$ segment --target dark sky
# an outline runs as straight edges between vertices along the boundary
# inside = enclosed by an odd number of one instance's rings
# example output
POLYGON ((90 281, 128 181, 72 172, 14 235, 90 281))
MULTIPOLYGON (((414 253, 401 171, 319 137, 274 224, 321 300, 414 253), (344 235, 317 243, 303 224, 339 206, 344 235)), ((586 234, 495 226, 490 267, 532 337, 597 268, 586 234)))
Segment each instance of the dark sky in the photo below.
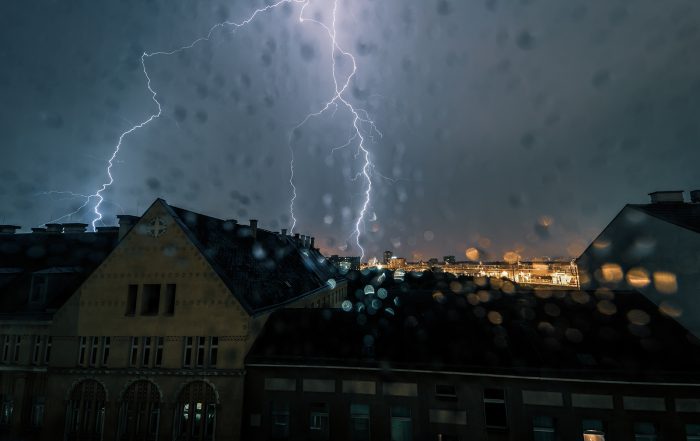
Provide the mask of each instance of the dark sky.
MULTIPOLYGON (((498 258, 513 249, 525 256, 575 256, 627 202, 645 202, 651 190, 700 188, 700 3, 694 0, 574 1, 542 0, 339 0, 337 29, 339 44, 356 55, 359 70, 346 98, 369 112, 384 135, 367 144, 377 169, 364 241, 370 257, 390 248, 407 257, 463 256, 466 248, 478 245, 487 257, 498 258)), ((30 228, 76 209, 84 200, 40 193, 56 189, 91 194, 105 181, 105 164, 120 134, 155 111, 139 64, 142 51, 171 50, 191 42, 221 20, 240 21, 264 3, 259 1, 125 0, 0 1, 0 221, 30 228)), ((140 213, 158 196, 176 205, 223 218, 258 218, 262 227, 274 229, 289 227, 289 130, 332 95, 329 40, 320 27, 298 21, 298 5, 262 15, 244 29, 216 32, 211 40, 179 54, 148 59, 148 70, 164 110, 161 118, 125 138, 104 207, 109 224, 119 212, 140 213)), ((329 154, 350 135, 349 114, 341 109, 310 121, 293 139, 297 168, 299 232, 314 234, 325 253, 358 254, 357 248, 344 249, 362 200, 363 182, 351 180, 361 165, 352 146, 329 154)), ((331 12, 331 0, 315 1, 308 14, 327 23, 331 12)), ((89 210, 73 215, 71 221, 91 221, 89 210)), ((348 62, 337 56, 340 72, 347 72, 348 62)))

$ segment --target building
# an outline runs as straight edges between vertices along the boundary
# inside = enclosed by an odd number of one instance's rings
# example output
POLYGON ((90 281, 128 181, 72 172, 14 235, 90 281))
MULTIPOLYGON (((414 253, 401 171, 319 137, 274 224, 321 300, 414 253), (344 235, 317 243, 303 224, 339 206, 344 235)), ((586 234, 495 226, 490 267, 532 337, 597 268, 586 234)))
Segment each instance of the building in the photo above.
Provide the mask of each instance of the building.
POLYGON ((682 191, 667 191, 650 193, 650 204, 627 204, 577 260, 582 287, 589 289, 634 289, 644 294, 666 314, 675 318, 684 326, 700 337, 700 304, 697 300, 697 294, 700 290, 700 190, 690 192, 690 200, 686 202, 682 191))
POLYGON ((444 264, 454 265, 456 262, 455 256, 451 255, 452 256, 444 256, 443 259, 444 264))
POLYGON ((447 291, 436 294, 433 289, 390 292, 403 300, 391 315, 381 310, 373 314, 339 311, 286 310, 274 312, 246 359, 246 402, 244 410, 244 440, 288 439, 343 440, 580 440, 586 430, 602 431, 608 439, 690 439, 700 433, 700 345, 677 322, 661 314, 655 305, 635 291, 616 291, 612 301, 607 294, 585 291, 529 291, 505 293, 493 288, 487 292, 476 287, 458 295, 447 291))
POLYGON ((384 252, 383 259, 383 263, 384 265, 388 265, 393 256, 393 252, 388 250, 384 252))
POLYGON ((344 256, 332 255, 328 260, 339 270, 343 273, 347 273, 349 271, 359 270, 361 264, 359 256, 344 256))
POLYGON ((120 227, 90 233, 65 225, 29 234, 6 234, 0 238, 3 313, 0 325, 3 347, 0 383, 3 388, 0 424, 6 437, 52 440, 234 440, 240 437, 245 375, 244 358, 272 311, 282 308, 316 308, 336 306, 345 297, 346 283, 314 247, 313 237, 276 233, 259 228, 255 220, 244 226, 233 220, 221 220, 171 206, 159 199, 140 217, 120 215, 120 227))
POLYGON ((406 266, 406 259, 404 258, 393 256, 389 261, 387 265, 386 266, 388 269, 395 270, 403 268, 406 266))

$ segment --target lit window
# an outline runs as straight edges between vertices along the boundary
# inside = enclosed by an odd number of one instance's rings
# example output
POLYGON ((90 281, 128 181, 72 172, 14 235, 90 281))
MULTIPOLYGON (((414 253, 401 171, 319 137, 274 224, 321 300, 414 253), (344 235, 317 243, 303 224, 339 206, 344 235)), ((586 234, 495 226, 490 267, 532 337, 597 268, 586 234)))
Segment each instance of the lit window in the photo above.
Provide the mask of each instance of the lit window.
POLYGON ((152 341, 152 337, 143 337, 142 356, 142 366, 147 367, 149 366, 150 362, 150 354, 152 341))
POLYGON ((391 408, 391 441, 412 441, 412 427, 411 412, 410 408, 402 406, 395 406, 391 408))
POLYGON ((102 337, 102 365, 105 366, 108 364, 109 354, 110 352, 111 338, 107 336, 106 337, 102 337))
POLYGON ((635 422, 634 427, 635 441, 655 441, 658 439, 656 426, 652 423, 646 422, 635 422))
POLYGON ((210 337, 209 358, 209 367, 216 367, 218 359, 218 347, 219 337, 210 337))
POLYGON ((603 421, 598 419, 585 419, 582 421, 583 437, 583 441, 604 441, 605 426, 603 421))
POLYGON ((351 441, 370 441, 370 412, 369 405, 365 404, 350 404, 351 422, 350 428, 351 432, 351 441))
POLYGON ((154 363, 155 367, 162 367, 163 353, 164 341, 164 337, 156 337, 156 346, 155 359, 154 363))
POLYGON ((548 416, 537 416, 533 418, 533 437, 534 441, 554 441, 556 438, 555 427, 555 423, 553 418, 548 416))
POLYGON ((130 366, 136 366, 138 361, 138 337, 132 337, 131 339, 130 356, 129 362, 130 366))
POLYGON ((185 337, 184 343, 183 360, 183 367, 190 367, 192 363, 192 355, 193 337, 185 337))
POLYGON ((501 389, 484 389, 484 410, 486 426, 488 428, 504 429, 507 428, 507 418, 505 398, 505 391, 501 389))

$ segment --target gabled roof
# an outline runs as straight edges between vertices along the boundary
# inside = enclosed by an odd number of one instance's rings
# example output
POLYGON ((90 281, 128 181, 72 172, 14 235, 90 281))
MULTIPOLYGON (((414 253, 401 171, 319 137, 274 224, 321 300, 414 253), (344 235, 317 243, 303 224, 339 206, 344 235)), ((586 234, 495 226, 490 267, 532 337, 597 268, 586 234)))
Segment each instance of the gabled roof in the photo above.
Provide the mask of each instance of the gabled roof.
POLYGON ((700 204, 696 203, 657 203, 655 204, 629 204, 628 206, 641 211, 649 215, 681 227, 700 233, 700 204))
POLYGON ((33 233, 0 235, 0 314, 11 314, 13 318, 34 318, 50 316, 50 312, 60 307, 73 293, 94 269, 101 263, 118 242, 118 235, 116 231, 104 231, 96 233, 33 233), (34 304, 29 303, 29 294, 32 284, 32 279, 35 274, 49 277, 48 287, 45 302, 34 304))
POLYGON ((161 200, 195 245, 201 252, 246 310, 251 314, 263 311, 276 305, 283 304, 317 290, 324 289, 330 279, 338 278, 334 268, 317 249, 305 248, 295 242, 294 238, 258 228, 254 237, 250 226, 237 224, 232 221, 223 220, 168 205, 165 201, 161 200))
MULTIPOLYGON (((381 368, 385 373, 394 369, 406 369, 585 379, 659 382, 663 381, 686 382, 700 380, 700 342, 675 321, 660 314, 658 308, 637 291, 624 291, 599 293, 580 291, 523 291, 508 295, 494 289, 489 292, 487 301, 474 303, 466 300, 464 294, 442 294, 434 296, 431 289, 403 291, 390 289, 389 298, 381 302, 393 306, 394 315, 381 310, 374 314, 331 310, 280 310, 272 314, 245 360, 248 365, 289 365, 381 368), (399 306, 395 306, 392 296, 399 298, 399 306)), ((483 299, 485 290, 478 295, 483 299)))

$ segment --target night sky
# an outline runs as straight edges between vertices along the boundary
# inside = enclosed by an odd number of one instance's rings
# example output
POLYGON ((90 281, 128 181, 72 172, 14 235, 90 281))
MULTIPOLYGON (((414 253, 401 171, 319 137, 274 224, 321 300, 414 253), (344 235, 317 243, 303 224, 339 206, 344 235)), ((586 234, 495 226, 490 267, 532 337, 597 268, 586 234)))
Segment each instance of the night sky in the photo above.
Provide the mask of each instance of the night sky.
MULTIPOLYGON (((576 256, 626 203, 646 203, 648 191, 700 189, 700 3, 694 0, 574 1, 540 0, 339 0, 337 29, 339 44, 356 55, 359 70, 345 98, 369 113, 384 136, 367 140, 375 167, 371 178, 374 189, 362 239, 369 258, 389 249, 412 259, 454 254, 463 259, 467 247, 479 247, 484 258, 498 258, 513 249, 525 256, 576 256)), ((239 21, 266 4, 260 1, 96 0, 7 0, 0 3, 0 223, 15 223, 27 230, 75 210, 84 200, 44 192, 56 189, 90 195, 106 180, 105 165, 121 133, 156 112, 139 61, 143 51, 174 50, 207 33, 212 25, 223 20, 239 21)), ((105 194, 106 223, 116 224, 116 213, 139 214, 158 196, 175 205, 222 218, 259 219, 262 228, 289 228, 289 131, 310 112, 318 111, 332 94, 330 41, 321 27, 297 21, 300 7, 295 4, 261 15, 244 29, 215 32, 212 39, 176 55, 151 57, 146 64, 164 113, 160 119, 126 137, 114 168, 115 184, 105 194)), ((364 181, 353 179, 362 164, 353 145, 330 154, 351 136, 350 115, 341 108, 312 120, 291 137, 296 159, 298 233, 315 235, 324 253, 360 254, 349 238, 363 197, 364 181)), ((307 14, 325 23, 330 20, 331 2, 316 0, 307 14)), ((92 221, 89 208, 61 221, 92 221)), ((347 59, 335 57, 341 76, 349 70, 347 59)))

